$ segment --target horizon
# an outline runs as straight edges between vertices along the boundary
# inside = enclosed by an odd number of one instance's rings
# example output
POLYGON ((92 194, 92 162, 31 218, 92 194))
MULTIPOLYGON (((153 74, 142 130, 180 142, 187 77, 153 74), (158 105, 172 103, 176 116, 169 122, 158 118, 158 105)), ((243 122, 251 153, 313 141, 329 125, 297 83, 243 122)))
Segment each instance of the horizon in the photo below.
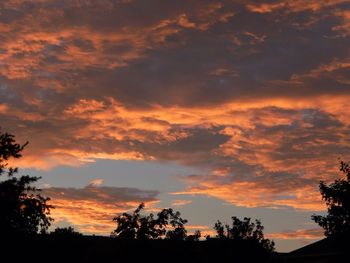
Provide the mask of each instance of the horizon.
POLYGON ((5 0, 0 3, 0 119, 0 131, 14 134, 20 144, 30 141, 23 151, 23 157, 13 162, 23 174, 43 177, 37 184, 55 207, 51 212, 55 220, 52 227, 72 226, 84 234, 108 235, 116 228, 112 218, 119 213, 134 210, 140 202, 146 203, 146 213, 172 207, 188 220, 189 233, 199 229, 204 234, 215 235, 213 228, 216 220, 229 223, 232 216, 261 219, 265 236, 275 241, 277 252, 288 252, 324 238, 323 229, 311 220, 311 215, 327 213, 318 188, 320 181, 330 182, 340 177, 339 160, 350 161, 350 71, 350 4, 348 0, 276 0, 270 1, 210 0, 110 0, 90 1, 50 0, 30 1, 5 0))

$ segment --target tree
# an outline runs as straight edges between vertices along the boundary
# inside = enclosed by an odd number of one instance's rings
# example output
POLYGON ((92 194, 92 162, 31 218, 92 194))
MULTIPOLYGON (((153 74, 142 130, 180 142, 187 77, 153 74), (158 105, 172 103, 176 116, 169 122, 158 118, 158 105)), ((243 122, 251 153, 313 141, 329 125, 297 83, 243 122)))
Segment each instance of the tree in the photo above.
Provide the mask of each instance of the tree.
POLYGON ((319 187, 322 198, 325 202, 327 206, 327 210, 328 214, 326 216, 316 215, 312 215, 312 219, 321 226, 324 230, 325 236, 328 237, 345 235, 350 233, 350 165, 342 161, 340 163, 340 171, 344 174, 344 178, 337 179, 332 183, 328 185, 325 182, 321 181, 319 187))
POLYGON ((188 221, 180 217, 180 212, 174 212, 172 208, 163 209, 158 213, 156 218, 152 213, 148 215, 141 215, 141 212, 145 207, 144 203, 141 203, 132 214, 127 213, 123 213, 112 219, 117 223, 117 227, 111 234, 112 237, 122 238, 129 239, 158 239, 164 236, 168 239, 179 239, 183 240, 187 237, 187 232, 184 226, 188 221), (173 228, 169 230, 169 226, 173 228))
POLYGON ((214 228, 217 233, 216 237, 222 239, 245 240, 254 240, 261 244, 264 249, 269 252, 274 252, 274 242, 268 239, 264 238, 263 232, 264 228, 262 225, 261 221, 256 219, 255 222, 252 222, 251 218, 244 217, 243 221, 233 215, 232 220, 232 227, 227 224, 225 226, 219 219, 215 224, 214 228))
POLYGON ((187 236, 187 230, 185 229, 185 225, 188 221, 185 219, 183 219, 179 216, 181 216, 180 212, 174 212, 173 209, 169 208, 168 210, 167 208, 168 217, 170 221, 169 222, 171 226, 173 229, 167 231, 166 236, 167 239, 176 240, 184 240, 187 236))
POLYGON ((145 206, 144 203, 141 203, 132 214, 127 213, 123 213, 119 215, 113 219, 117 224, 117 228, 111 233, 112 237, 115 237, 127 239, 153 239, 158 237, 164 234, 165 230, 163 226, 164 222, 156 222, 153 214, 146 216, 142 216, 141 213, 145 206))
POLYGON ((76 231, 75 230, 73 227, 69 226, 69 227, 60 228, 58 227, 52 232, 49 234, 52 235, 66 237, 75 237, 82 236, 82 234, 76 231))
POLYGON ((190 235, 189 234, 186 238, 187 241, 199 241, 201 237, 201 231, 199 230, 197 230, 193 233, 195 234, 190 235))
POLYGON ((8 162, 11 158, 16 159, 22 157, 21 152, 28 143, 21 145, 15 142, 15 136, 7 133, 0 133, 0 176, 7 176, 7 179, 0 182, 0 235, 15 234, 35 234, 39 232, 46 232, 50 224, 53 219, 49 216, 52 206, 47 203, 50 199, 40 195, 40 190, 31 185, 41 178, 39 177, 32 177, 28 175, 23 175, 17 178, 15 175, 18 173, 18 168, 9 167, 8 162))

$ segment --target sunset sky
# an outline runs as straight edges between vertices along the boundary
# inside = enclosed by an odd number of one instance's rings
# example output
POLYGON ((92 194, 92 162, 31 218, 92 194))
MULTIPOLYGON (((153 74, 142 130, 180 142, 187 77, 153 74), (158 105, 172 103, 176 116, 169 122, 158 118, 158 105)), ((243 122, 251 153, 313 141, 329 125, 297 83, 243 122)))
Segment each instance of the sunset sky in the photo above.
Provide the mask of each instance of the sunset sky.
POLYGON ((117 213, 134 209, 142 200, 150 213, 162 208, 173 207, 189 220, 189 231, 198 230, 213 235, 213 225, 217 219, 230 223, 230 216, 260 218, 265 228, 265 234, 276 241, 277 251, 289 251, 322 238, 323 232, 309 217, 326 211, 318 191, 319 180, 331 181, 339 176, 338 168, 339 158, 350 161, 350 0, 120 0, 1 0, 0 8, 0 129, 14 134, 19 142, 29 141, 21 159, 15 163, 22 173, 43 177, 38 184, 56 207, 51 213, 55 220, 54 227, 72 225, 82 233, 108 235, 116 226, 111 220, 117 213))

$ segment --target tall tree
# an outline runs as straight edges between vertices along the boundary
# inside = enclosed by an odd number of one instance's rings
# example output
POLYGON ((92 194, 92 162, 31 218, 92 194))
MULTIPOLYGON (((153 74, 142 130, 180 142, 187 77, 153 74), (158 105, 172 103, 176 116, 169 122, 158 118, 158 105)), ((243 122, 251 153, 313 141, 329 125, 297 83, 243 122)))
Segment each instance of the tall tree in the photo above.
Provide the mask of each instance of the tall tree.
POLYGON ((47 203, 50 199, 40 195, 40 189, 38 189, 32 184, 41 178, 39 177, 32 177, 28 175, 16 176, 18 172, 18 168, 13 168, 9 166, 8 162, 11 158, 16 159, 22 157, 21 152, 28 143, 21 145, 16 143, 15 136, 7 133, 2 133, 0 129, 0 177, 4 176, 8 179, 0 180, 0 234, 4 235, 9 234, 34 234, 40 232, 46 232, 50 224, 53 219, 49 216, 52 206, 47 203))
POLYGON ((217 238, 223 239, 244 240, 256 240, 260 244, 261 244, 264 249, 269 252, 274 252, 274 241, 264 238, 263 232, 264 228, 260 220, 255 219, 255 222, 252 222, 251 218, 244 217, 241 221, 238 217, 232 216, 232 226, 225 224, 218 220, 215 224, 214 228, 217 233, 217 238))
POLYGON ((344 174, 343 178, 337 179, 332 183, 328 185, 325 182, 321 181, 319 187, 322 198, 325 202, 327 206, 327 210, 328 214, 326 216, 316 215, 312 215, 312 219, 321 226, 324 230, 325 236, 329 237, 350 234, 350 165, 342 161, 340 163, 340 171, 344 174))

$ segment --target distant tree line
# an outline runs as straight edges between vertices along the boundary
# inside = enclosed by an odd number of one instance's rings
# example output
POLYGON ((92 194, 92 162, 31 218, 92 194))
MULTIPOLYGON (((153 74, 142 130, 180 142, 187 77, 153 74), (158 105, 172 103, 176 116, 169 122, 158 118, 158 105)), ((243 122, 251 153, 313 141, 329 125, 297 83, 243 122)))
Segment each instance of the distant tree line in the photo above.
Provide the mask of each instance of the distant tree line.
MULTIPOLYGON (((21 145, 16 142, 14 135, 8 133, 4 133, 0 132, 0 235, 22 235, 47 234, 53 218, 50 217, 50 209, 55 208, 48 204, 50 198, 42 196, 39 189, 32 185, 41 178, 27 175, 17 176, 18 168, 9 167, 8 161, 12 158, 17 159, 22 157, 21 153, 28 143, 21 145), (1 179, 4 175, 8 179, 1 179)), ((156 214, 151 213, 147 215, 142 213, 145 207, 143 202, 131 213, 123 213, 116 216, 113 220, 116 224, 116 228, 111 234, 111 238, 144 240, 153 239, 162 239, 192 241, 199 241, 202 236, 200 231, 196 230, 194 234, 188 234, 186 228, 187 220, 182 218, 180 213, 170 208, 163 209, 156 214)), ((323 228, 327 237, 332 237, 340 235, 348 235, 350 231, 350 165, 344 162, 340 162, 340 169, 346 177, 337 180, 329 185, 320 181, 320 191, 328 209, 327 216, 313 215, 312 219, 323 228)), ((234 216, 230 225, 217 221, 214 227, 216 234, 215 238, 225 240, 255 240, 268 252, 274 251, 274 242, 264 237, 263 232, 264 228, 260 220, 254 220, 246 217, 242 220, 234 216)), ((50 234, 57 236, 81 236, 82 234, 76 231, 71 227, 57 228, 50 234)))

